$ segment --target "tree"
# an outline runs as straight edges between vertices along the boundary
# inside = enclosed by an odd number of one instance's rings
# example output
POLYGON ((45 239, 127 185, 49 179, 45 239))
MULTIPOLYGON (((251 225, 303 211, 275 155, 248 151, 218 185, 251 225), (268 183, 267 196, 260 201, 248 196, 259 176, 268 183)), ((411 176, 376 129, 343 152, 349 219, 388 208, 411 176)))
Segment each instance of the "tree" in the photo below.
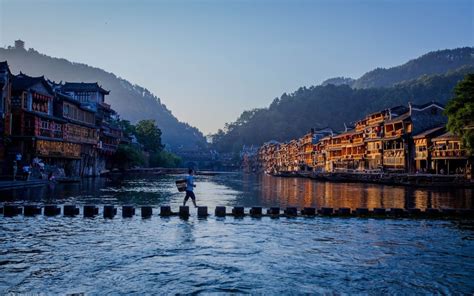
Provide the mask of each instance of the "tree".
POLYGON ((118 123, 124 133, 128 136, 135 135, 136 133, 136 129, 134 125, 129 122, 131 121, 125 120, 120 120, 118 123))
POLYGON ((138 141, 142 144, 145 150, 152 153, 159 152, 163 149, 163 145, 161 143, 161 136, 162 132, 157 126, 154 120, 140 120, 135 127, 136 136, 138 141))
POLYGON ((474 74, 467 74, 464 80, 458 83, 454 91, 455 95, 448 103, 446 107, 445 113, 448 117, 448 122, 447 129, 450 131, 461 137, 463 144, 472 156, 474 149, 474 74))
POLYGON ((138 149, 130 145, 119 145, 118 149, 114 155, 114 163, 117 164, 118 168, 123 169, 127 169, 134 166, 141 166, 144 162, 144 157, 142 152, 138 149))
POLYGON ((181 158, 172 153, 162 150, 162 151, 151 154, 149 160, 151 168, 152 167, 179 167, 182 161, 181 158))

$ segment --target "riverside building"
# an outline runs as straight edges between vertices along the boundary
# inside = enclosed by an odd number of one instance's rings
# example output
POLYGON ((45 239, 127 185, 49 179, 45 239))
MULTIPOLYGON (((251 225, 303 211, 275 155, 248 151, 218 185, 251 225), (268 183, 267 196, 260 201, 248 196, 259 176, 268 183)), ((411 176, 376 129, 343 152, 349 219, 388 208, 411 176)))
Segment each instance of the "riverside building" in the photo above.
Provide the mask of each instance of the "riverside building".
POLYGON ((122 137, 122 131, 116 124, 118 117, 114 110, 105 102, 105 97, 109 92, 104 90, 96 83, 73 83, 59 84, 46 80, 43 76, 37 77, 32 77, 20 72, 20 75, 11 75, 6 61, 0 64, 0 83, 1 95, 0 110, 1 114, 0 129, 3 136, 0 143, 0 166, 2 175, 12 175, 14 161, 18 160, 17 166, 31 166, 38 175, 43 177, 50 171, 55 171, 68 176, 96 176, 106 169, 112 156, 116 151, 122 137))
POLYGON ((336 134, 327 129, 318 131, 312 130, 301 138, 292 140, 286 143, 279 143, 277 147, 272 143, 266 143, 258 150, 260 167, 265 167, 267 172, 272 172, 278 174, 306 171, 321 172, 352 172, 375 173, 382 172, 411 173, 462 174, 471 177, 472 161, 463 147, 459 138, 453 134, 444 132, 448 117, 443 115, 444 107, 435 101, 421 105, 399 106, 372 113, 357 121, 354 128, 347 128, 344 132, 336 134))

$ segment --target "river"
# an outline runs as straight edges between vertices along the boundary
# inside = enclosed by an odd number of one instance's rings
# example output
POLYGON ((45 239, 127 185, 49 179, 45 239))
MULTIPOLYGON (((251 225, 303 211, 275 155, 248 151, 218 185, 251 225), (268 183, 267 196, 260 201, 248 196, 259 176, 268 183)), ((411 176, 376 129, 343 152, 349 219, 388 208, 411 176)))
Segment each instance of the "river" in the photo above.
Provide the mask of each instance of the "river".
MULTIPOLYGON (((97 294, 166 294, 212 292, 234 293, 331 293, 408 294, 457 293, 472 294, 474 290, 474 225, 469 222, 444 220, 404 219, 317 218, 217 218, 197 219, 193 208, 187 221, 177 217, 159 218, 157 209, 151 219, 117 217, 108 221, 99 216, 92 219, 59 217, 0 217, 0 293, 35 293, 58 294, 74 293, 97 294)), ((319 182, 307 179, 279 178, 261 175, 223 174, 196 177, 198 204, 207 205, 212 213, 214 206, 287 206, 342 207, 457 208, 473 208, 473 189, 420 189, 372 184, 319 182)), ((134 205, 170 205, 176 210, 184 195, 176 191, 174 181, 180 176, 158 176, 146 178, 86 179, 80 184, 61 184, 11 191, 0 191, 1 203, 56 203, 134 205)))

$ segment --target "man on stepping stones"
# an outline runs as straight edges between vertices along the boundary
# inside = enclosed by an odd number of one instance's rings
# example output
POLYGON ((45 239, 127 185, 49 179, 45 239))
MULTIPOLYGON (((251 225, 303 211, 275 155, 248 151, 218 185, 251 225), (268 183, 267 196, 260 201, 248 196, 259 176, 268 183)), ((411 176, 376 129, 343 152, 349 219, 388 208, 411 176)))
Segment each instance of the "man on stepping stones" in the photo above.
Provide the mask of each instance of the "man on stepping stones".
POLYGON ((195 194, 194 196, 193 188, 197 186, 194 184, 194 170, 189 168, 188 175, 186 178, 186 194, 183 202, 183 206, 185 206, 188 199, 191 198, 194 205, 197 209, 195 194))

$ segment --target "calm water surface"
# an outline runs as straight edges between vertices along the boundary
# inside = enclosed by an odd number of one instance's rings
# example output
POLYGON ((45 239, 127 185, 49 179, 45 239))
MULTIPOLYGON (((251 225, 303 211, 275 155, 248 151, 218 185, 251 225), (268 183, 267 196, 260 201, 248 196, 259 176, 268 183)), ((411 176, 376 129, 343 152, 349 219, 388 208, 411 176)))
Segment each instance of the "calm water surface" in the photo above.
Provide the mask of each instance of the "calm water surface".
MULTIPOLYGON (((215 218, 197 219, 193 210, 189 220, 159 217, 122 219, 120 213, 114 220, 106 220, 101 217, 91 219, 41 216, 31 218, 20 216, 12 218, 0 217, 0 292, 62 294, 68 293, 105 294, 131 293, 135 294, 220 292, 265 293, 306 293, 433 294, 472 294, 474 290, 474 225, 466 222, 437 220, 332 218, 254 219, 215 218)), ((198 203, 212 207, 217 205, 276 206, 386 207, 436 207, 473 208, 472 190, 431 190, 363 184, 323 183, 302 179, 290 179, 231 174, 196 178, 198 203)), ((177 209, 184 195, 176 192, 174 185, 177 175, 143 179, 138 178, 118 180, 87 180, 82 183, 14 191, 0 191, 0 202, 19 203, 73 203, 171 205, 177 209)))

